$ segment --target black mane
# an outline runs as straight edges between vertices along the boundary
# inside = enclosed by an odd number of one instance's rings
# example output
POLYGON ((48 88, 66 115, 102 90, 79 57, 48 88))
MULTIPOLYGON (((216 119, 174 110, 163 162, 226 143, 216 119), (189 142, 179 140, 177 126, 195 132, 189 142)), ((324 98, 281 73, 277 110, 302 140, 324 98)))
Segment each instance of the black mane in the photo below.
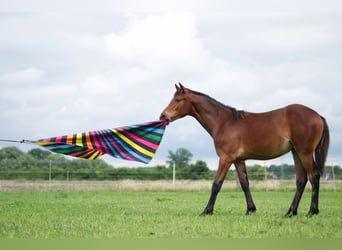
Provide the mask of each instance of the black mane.
POLYGON ((215 99, 207 95, 200 92, 195 91, 191 90, 190 91, 191 93, 197 95, 203 96, 204 97, 210 102, 231 112, 232 113, 234 118, 236 119, 240 119, 244 117, 244 115, 245 111, 241 110, 237 110, 237 109, 228 105, 223 104, 215 99))

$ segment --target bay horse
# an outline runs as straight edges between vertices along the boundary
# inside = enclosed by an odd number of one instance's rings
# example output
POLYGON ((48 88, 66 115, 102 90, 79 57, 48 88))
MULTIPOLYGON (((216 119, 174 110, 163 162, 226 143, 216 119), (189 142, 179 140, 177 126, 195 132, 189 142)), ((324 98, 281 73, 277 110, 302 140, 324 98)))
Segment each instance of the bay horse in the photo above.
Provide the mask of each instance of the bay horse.
POLYGON ((262 113, 255 113, 237 110, 232 107, 222 104, 206 94, 191 90, 179 83, 176 87, 176 91, 169 105, 162 111, 160 118, 172 122, 187 115, 194 117, 200 123, 213 139, 216 152, 219 158, 218 168, 212 185, 210 198, 201 215, 212 215, 214 210, 214 204, 231 164, 234 164, 247 204, 247 215, 257 211, 250 191, 245 162, 247 159, 264 160, 275 158, 291 151, 294 158, 296 178, 296 191, 290 207, 285 216, 290 217, 297 214, 297 209, 308 179, 312 185, 311 206, 306 216, 310 217, 319 213, 318 205, 320 176, 323 172, 329 145, 329 130, 326 120, 315 111, 305 106, 298 104, 294 104, 278 109, 262 113))

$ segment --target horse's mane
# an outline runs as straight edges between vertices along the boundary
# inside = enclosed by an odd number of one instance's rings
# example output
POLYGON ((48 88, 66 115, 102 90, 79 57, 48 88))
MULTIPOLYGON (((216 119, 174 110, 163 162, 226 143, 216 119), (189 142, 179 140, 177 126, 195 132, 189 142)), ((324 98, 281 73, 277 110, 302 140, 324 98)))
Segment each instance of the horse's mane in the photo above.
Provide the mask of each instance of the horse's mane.
POLYGON ((237 110, 237 109, 228 105, 226 105, 207 95, 200 92, 195 91, 191 90, 190 91, 191 93, 197 95, 201 96, 205 98, 211 103, 222 108, 231 112, 235 120, 236 119, 240 119, 244 117, 244 115, 245 111, 241 110, 237 110))

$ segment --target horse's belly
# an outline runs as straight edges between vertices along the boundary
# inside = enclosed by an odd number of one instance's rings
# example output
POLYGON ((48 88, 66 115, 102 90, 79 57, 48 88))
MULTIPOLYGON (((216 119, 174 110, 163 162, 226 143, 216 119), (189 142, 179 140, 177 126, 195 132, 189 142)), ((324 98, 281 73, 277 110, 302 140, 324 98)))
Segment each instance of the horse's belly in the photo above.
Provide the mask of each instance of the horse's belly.
POLYGON ((247 145, 243 148, 245 149, 240 150, 240 153, 238 157, 240 159, 248 159, 263 160, 272 159, 280 156, 290 151, 292 147, 290 141, 288 140, 282 140, 276 143, 259 143, 259 144, 255 146, 247 145))

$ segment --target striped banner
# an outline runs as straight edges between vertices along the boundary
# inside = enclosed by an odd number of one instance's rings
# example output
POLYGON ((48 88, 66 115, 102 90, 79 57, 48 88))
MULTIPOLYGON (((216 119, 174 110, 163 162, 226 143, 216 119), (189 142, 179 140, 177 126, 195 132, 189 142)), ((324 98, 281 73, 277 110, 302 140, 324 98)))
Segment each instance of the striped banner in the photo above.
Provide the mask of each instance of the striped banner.
POLYGON ((108 154, 116 158, 147 163, 152 159, 162 139, 168 120, 159 120, 151 122, 118 128, 113 128, 96 131, 87 132, 55 137, 51 138, 41 139, 33 142, 54 152, 71 156, 92 160, 102 156, 104 154, 108 154))

